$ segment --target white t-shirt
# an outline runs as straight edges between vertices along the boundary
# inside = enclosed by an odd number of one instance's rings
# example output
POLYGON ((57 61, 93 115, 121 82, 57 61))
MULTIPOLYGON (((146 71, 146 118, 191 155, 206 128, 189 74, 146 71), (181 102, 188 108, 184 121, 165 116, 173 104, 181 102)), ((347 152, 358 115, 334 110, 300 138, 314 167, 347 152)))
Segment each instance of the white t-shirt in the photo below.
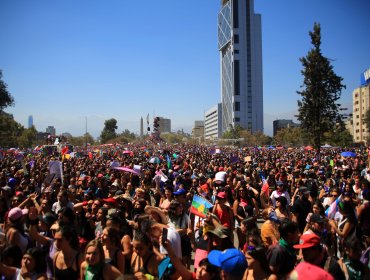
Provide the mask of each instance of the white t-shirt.
POLYGON ((276 207, 276 198, 281 197, 279 196, 284 196, 287 200, 287 205, 290 205, 290 196, 288 192, 286 191, 282 193, 279 194, 276 190, 274 191, 273 191, 270 197, 271 201, 273 205, 273 207, 276 207))
MULTIPOLYGON (((173 249, 176 256, 177 257, 180 259, 182 259, 181 240, 179 233, 173 227, 169 227, 168 230, 167 238, 169 241, 173 249)), ((161 245, 160 246, 160 253, 166 255, 168 254, 167 250, 161 245)))

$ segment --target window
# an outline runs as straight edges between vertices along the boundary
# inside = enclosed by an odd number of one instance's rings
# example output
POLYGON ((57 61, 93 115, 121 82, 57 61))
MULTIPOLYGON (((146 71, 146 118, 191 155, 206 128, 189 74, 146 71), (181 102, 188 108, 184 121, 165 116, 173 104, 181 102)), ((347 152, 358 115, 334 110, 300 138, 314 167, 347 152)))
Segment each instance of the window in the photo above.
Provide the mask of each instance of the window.
POLYGON ((234 105, 234 110, 236 111, 240 111, 240 102, 235 102, 234 105))
POLYGON ((240 122, 240 118, 238 117, 236 117, 235 120, 235 122, 240 122))
POLYGON ((239 50, 234 50, 235 55, 236 54, 239 54, 239 50))
POLYGON ((234 95, 240 95, 240 83, 239 60, 235 60, 234 63, 234 95))
POLYGON ((237 44, 239 43, 239 35, 235 34, 237 35, 234 35, 234 43, 237 44))

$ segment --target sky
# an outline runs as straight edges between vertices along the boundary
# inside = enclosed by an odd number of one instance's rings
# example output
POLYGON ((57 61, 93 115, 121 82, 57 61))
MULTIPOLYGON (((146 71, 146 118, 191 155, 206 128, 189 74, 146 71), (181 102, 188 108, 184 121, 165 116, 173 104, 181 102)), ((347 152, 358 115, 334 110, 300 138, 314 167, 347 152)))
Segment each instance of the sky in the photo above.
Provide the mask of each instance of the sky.
MULTIPOLYGON (((57 134, 67 132, 75 136, 84 135, 87 120, 87 131, 97 138, 104 126, 104 121, 113 118, 117 119, 118 133, 126 129, 139 134, 140 118, 159 116, 171 119, 173 132, 182 129, 190 133, 195 120, 203 120, 205 111, 221 101, 220 82, 220 60, 217 45, 217 16, 221 6, 221 0, 144 0, 138 1, 112 0, 0 0, 0 68, 9 91, 15 100, 15 105, 6 109, 18 122, 27 127, 28 116, 32 114, 36 130, 43 131, 50 125, 55 126, 57 134)), ((311 47, 309 33, 315 22, 321 23, 322 33, 322 53, 331 60, 335 73, 343 78, 346 89, 342 91, 341 104, 352 111, 352 91, 360 85, 360 74, 370 67, 370 37, 368 37, 370 0, 254 0, 254 11, 262 15, 263 87, 264 95, 264 133, 272 136, 272 121, 278 119, 295 119, 299 96, 296 92, 303 85, 302 66, 298 58, 306 56, 311 47)))

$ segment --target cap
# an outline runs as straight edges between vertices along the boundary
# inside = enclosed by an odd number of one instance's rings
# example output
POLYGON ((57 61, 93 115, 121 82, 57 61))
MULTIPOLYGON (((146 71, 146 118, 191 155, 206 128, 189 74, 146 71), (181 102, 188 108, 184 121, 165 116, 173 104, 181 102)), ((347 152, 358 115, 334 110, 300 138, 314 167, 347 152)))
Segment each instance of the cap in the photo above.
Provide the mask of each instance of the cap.
POLYGON ((221 226, 217 226, 212 229, 209 229, 207 232, 207 233, 211 233, 222 239, 230 237, 229 236, 228 228, 225 227, 220 225, 221 226))
POLYGON ((312 222, 322 223, 326 222, 326 218, 322 216, 319 214, 312 214, 309 221, 312 222))
POLYGON ((13 189, 9 186, 7 185, 3 187, 2 186, 2 190, 6 191, 10 191, 13 189))
POLYGON ((49 226, 49 227, 53 225, 57 219, 57 217, 51 213, 46 213, 45 215, 41 216, 40 220, 48 226, 49 226))
POLYGON ((216 197, 219 198, 225 199, 227 196, 225 192, 220 192, 218 193, 217 193, 216 197))
POLYGON ((172 194, 176 196, 181 195, 185 195, 186 194, 186 190, 184 189, 178 189, 177 191, 172 194))
POLYGON ((281 186, 285 184, 281 181, 276 181, 276 185, 279 186, 281 186))
POLYGON ((102 200, 106 203, 114 203, 112 204, 116 203, 116 199, 115 199, 111 197, 110 198, 106 198, 102 200))
POLYGON ((299 244, 292 246, 296 249, 303 249, 313 247, 319 245, 320 245, 320 237, 315 234, 304 234, 300 237, 299 244))
POLYGON ((22 209, 18 207, 14 207, 16 208, 13 208, 9 211, 8 216, 8 217, 11 221, 15 221, 22 217, 24 215, 28 214, 28 210, 26 209, 22 209))
POLYGON ((243 275, 248 266, 246 259, 243 253, 237 249, 232 248, 230 249, 226 249, 225 251, 213 250, 209 253, 208 258, 209 262, 214 265, 221 268, 224 271, 231 274, 233 276, 239 276, 241 279, 243 275))
POLYGON ((307 262, 300 262, 290 274, 288 278, 286 279, 291 280, 303 280, 307 279, 314 280, 334 280, 333 276, 329 273, 320 267, 309 263, 307 262))

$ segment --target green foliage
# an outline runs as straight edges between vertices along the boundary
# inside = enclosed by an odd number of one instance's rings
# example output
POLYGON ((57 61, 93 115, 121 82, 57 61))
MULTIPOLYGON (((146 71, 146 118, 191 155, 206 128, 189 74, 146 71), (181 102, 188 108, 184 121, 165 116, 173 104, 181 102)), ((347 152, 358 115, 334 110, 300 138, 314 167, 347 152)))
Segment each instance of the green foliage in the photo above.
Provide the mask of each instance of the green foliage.
POLYGON ((23 130, 24 130, 23 126, 22 126, 14 120, 12 116, 6 113, 0 111, 0 147, 18 147, 18 140, 21 135, 23 130))
POLYGON ((94 139, 89 133, 85 133, 83 136, 73 137, 69 139, 69 143, 75 146, 85 146, 87 142, 88 143, 92 145, 96 144, 94 139))
POLYGON ((223 139, 235 139, 240 138, 240 132, 244 129, 238 124, 234 126, 231 126, 229 130, 224 132, 222 136, 223 139))
POLYGON ((117 120, 113 118, 110 119, 105 121, 104 125, 104 129, 102 131, 100 136, 101 140, 101 143, 105 143, 111 139, 115 138, 117 137, 116 130, 118 128, 117 125, 117 120))
POLYGON ((159 136, 165 141, 165 142, 169 144, 182 143, 184 139, 184 135, 175 133, 164 133, 159 136))
POLYGON ((14 100, 7 88, 7 84, 2 80, 2 72, 0 69, 0 112, 2 112, 6 107, 14 105, 14 100))
POLYGON ((351 146, 353 143, 353 138, 349 131, 348 130, 341 127, 336 126, 335 129, 325 133, 324 136, 325 143, 327 143, 333 146, 341 146, 339 147, 351 146))
POLYGON ((287 127, 289 128, 284 128, 279 130, 276 134, 274 138, 274 142, 278 145, 289 146, 294 146, 296 147, 305 145, 309 144, 307 138, 301 128, 297 127, 287 127))
POLYGON ((24 129, 21 134, 18 140, 19 147, 30 148, 36 145, 37 137, 37 131, 33 125, 32 127, 28 129, 24 129))
POLYGON ((324 57, 321 52, 321 29, 319 24, 315 23, 313 32, 309 32, 313 48, 308 52, 307 56, 300 59, 304 69, 301 72, 304 77, 302 91, 296 91, 303 99, 298 101, 298 120, 300 121, 302 130, 309 136, 311 142, 318 148, 320 148, 324 133, 329 131, 334 127, 336 123, 341 121, 341 116, 339 113, 339 106, 336 102, 340 97, 342 89, 346 88, 342 83, 343 79, 335 74, 328 58, 324 57))

